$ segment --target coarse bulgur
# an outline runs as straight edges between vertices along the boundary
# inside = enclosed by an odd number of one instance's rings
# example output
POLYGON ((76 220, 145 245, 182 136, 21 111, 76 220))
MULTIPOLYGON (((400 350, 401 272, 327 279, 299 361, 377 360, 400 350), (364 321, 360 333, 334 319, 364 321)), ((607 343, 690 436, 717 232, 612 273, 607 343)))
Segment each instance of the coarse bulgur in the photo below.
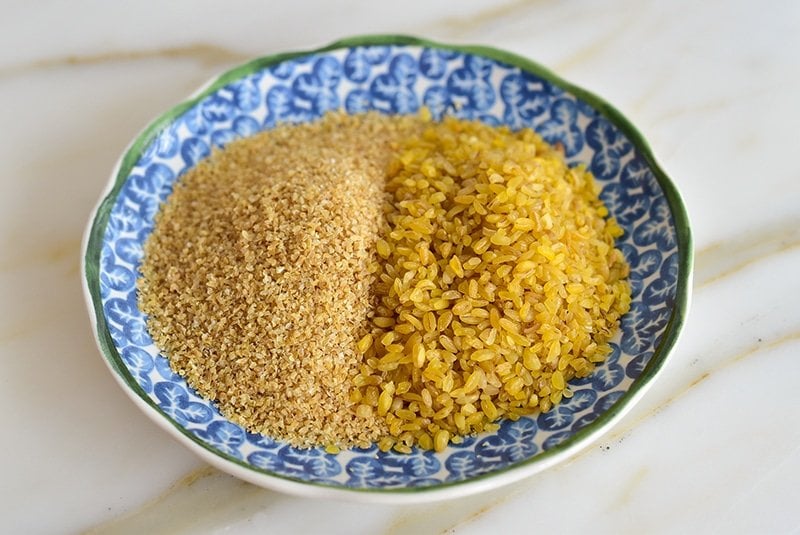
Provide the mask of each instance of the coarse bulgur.
POLYGON ((370 408, 385 418, 390 433, 379 441, 379 448, 407 452, 414 445, 439 451, 460 436, 497 428, 497 418, 515 418, 534 411, 546 411, 570 394, 566 381, 585 376, 609 353, 608 341, 630 303, 630 290, 625 279, 628 268, 613 239, 623 233, 602 204, 593 177, 582 167, 568 167, 562 154, 529 129, 519 131, 446 117, 442 123, 430 123, 420 135, 407 138, 388 170, 387 190, 393 195, 387 211, 388 230, 377 244, 380 263, 372 330, 357 345, 365 357, 351 400, 360 404, 356 410, 366 414, 370 408))

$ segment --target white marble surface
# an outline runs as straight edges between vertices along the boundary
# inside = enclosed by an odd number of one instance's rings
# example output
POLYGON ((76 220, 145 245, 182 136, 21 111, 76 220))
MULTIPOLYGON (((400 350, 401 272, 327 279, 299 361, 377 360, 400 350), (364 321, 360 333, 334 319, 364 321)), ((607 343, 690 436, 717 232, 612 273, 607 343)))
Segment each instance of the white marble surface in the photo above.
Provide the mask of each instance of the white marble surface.
POLYGON ((517 1, 513 2, 420 0, 386 3, 364 0, 265 3, 252 1, 109 2, 90 0, 24 2, 0 0, 0 417, 0 533, 482 533, 486 532, 627 533, 800 533, 800 359, 800 278, 800 174, 797 163, 800 116, 800 3, 793 0, 767 2, 517 1), (318 46, 342 36, 377 32, 410 33, 444 41, 496 45, 530 57, 610 100, 643 131, 689 206, 697 249, 693 307, 681 343, 664 373, 640 404, 603 440, 568 463, 499 491, 432 505, 392 507, 299 499, 256 488, 204 466, 139 412, 113 381, 94 345, 80 287, 79 250, 82 229, 117 157, 138 130, 213 74, 253 56, 318 46))

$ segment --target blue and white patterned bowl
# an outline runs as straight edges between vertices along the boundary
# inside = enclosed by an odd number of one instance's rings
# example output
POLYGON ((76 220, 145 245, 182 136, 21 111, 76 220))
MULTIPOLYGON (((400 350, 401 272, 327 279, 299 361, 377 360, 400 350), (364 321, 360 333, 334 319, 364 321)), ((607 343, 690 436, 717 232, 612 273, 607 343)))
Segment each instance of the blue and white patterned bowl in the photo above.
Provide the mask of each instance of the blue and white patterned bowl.
POLYGON ((372 501, 415 501, 450 497, 492 488, 535 473, 573 454, 603 433, 633 405, 663 366, 683 324, 688 305, 692 264, 691 238, 686 213, 677 191, 656 162, 645 140, 619 112, 595 96, 564 81, 538 65, 509 53, 484 47, 448 46, 398 35, 350 38, 319 50, 260 58, 219 76, 185 102, 165 113, 138 136, 121 158, 85 234, 84 285, 99 347, 116 379, 135 402, 160 425, 212 465, 258 485, 297 494, 343 496, 372 501), (224 418, 212 404, 198 396, 169 366, 147 332, 134 285, 144 241, 152 229, 155 213, 181 175, 210 153, 211 148, 286 122, 312 121, 330 109, 343 108, 352 113, 375 110, 396 114, 415 113, 424 104, 438 117, 445 114, 536 130, 549 142, 562 144, 570 164, 586 163, 602 187, 601 197, 625 231, 619 245, 630 264, 633 301, 608 360, 586 379, 571 382, 574 396, 547 413, 502 423, 499 431, 469 438, 443 452, 381 453, 375 447, 328 454, 321 449, 299 450, 279 441, 250 433, 224 418))

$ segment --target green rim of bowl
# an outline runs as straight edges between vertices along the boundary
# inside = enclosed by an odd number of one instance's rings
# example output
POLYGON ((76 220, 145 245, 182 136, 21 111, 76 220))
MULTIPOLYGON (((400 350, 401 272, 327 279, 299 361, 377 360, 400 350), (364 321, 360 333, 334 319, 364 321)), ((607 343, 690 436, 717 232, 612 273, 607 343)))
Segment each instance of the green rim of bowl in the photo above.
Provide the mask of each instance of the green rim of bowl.
POLYGON ((84 259, 84 285, 91 299, 90 313, 94 314, 98 346, 112 369, 137 396, 192 442, 211 453, 258 475, 276 478, 311 487, 323 487, 344 492, 392 494, 429 493, 486 480, 505 473, 528 470, 558 455, 568 456, 582 448, 584 439, 607 430, 643 392, 663 367, 686 319, 690 297, 693 262, 693 248, 688 215, 680 195, 670 179, 658 164, 645 137, 614 107, 599 97, 564 80, 546 68, 530 60, 512 53, 486 46, 440 44, 430 40, 404 35, 366 35, 342 39, 314 50, 285 53, 261 57, 234 68, 218 76, 188 99, 172 108, 157 118, 136 137, 122 158, 110 189, 100 202, 87 230, 84 259), (419 46, 482 56, 517 67, 546 80, 585 101, 612 122, 625 134, 648 164, 662 189, 669 205, 676 229, 679 259, 676 301, 669 322, 659 344, 645 369, 616 403, 593 422, 558 445, 517 464, 465 480, 444 483, 428 487, 400 488, 357 488, 329 485, 261 471, 242 461, 213 448, 174 421, 155 404, 140 387, 126 367, 114 344, 106 324, 99 288, 99 267, 103 238, 112 208, 123 184, 145 148, 166 126, 205 97, 235 80, 273 65, 298 57, 352 47, 380 45, 419 46))

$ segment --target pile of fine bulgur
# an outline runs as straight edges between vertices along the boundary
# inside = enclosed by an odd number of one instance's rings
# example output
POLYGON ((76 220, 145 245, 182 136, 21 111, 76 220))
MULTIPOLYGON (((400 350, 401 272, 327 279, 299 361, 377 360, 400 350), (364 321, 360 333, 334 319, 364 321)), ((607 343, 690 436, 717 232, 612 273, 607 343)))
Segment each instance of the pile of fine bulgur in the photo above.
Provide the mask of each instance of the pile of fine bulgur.
POLYGON ((378 416, 357 418, 349 400, 352 379, 362 361, 354 346, 368 322, 374 245, 384 224, 383 211, 385 172, 393 151, 392 144, 411 124, 374 114, 356 117, 332 113, 319 122, 294 126, 287 125, 232 143, 183 175, 157 217, 154 231, 146 243, 138 289, 141 309, 148 315, 148 328, 157 345, 168 355, 171 366, 202 395, 214 401, 225 416, 255 432, 284 438, 299 446, 367 444, 385 433, 386 425, 378 416))

